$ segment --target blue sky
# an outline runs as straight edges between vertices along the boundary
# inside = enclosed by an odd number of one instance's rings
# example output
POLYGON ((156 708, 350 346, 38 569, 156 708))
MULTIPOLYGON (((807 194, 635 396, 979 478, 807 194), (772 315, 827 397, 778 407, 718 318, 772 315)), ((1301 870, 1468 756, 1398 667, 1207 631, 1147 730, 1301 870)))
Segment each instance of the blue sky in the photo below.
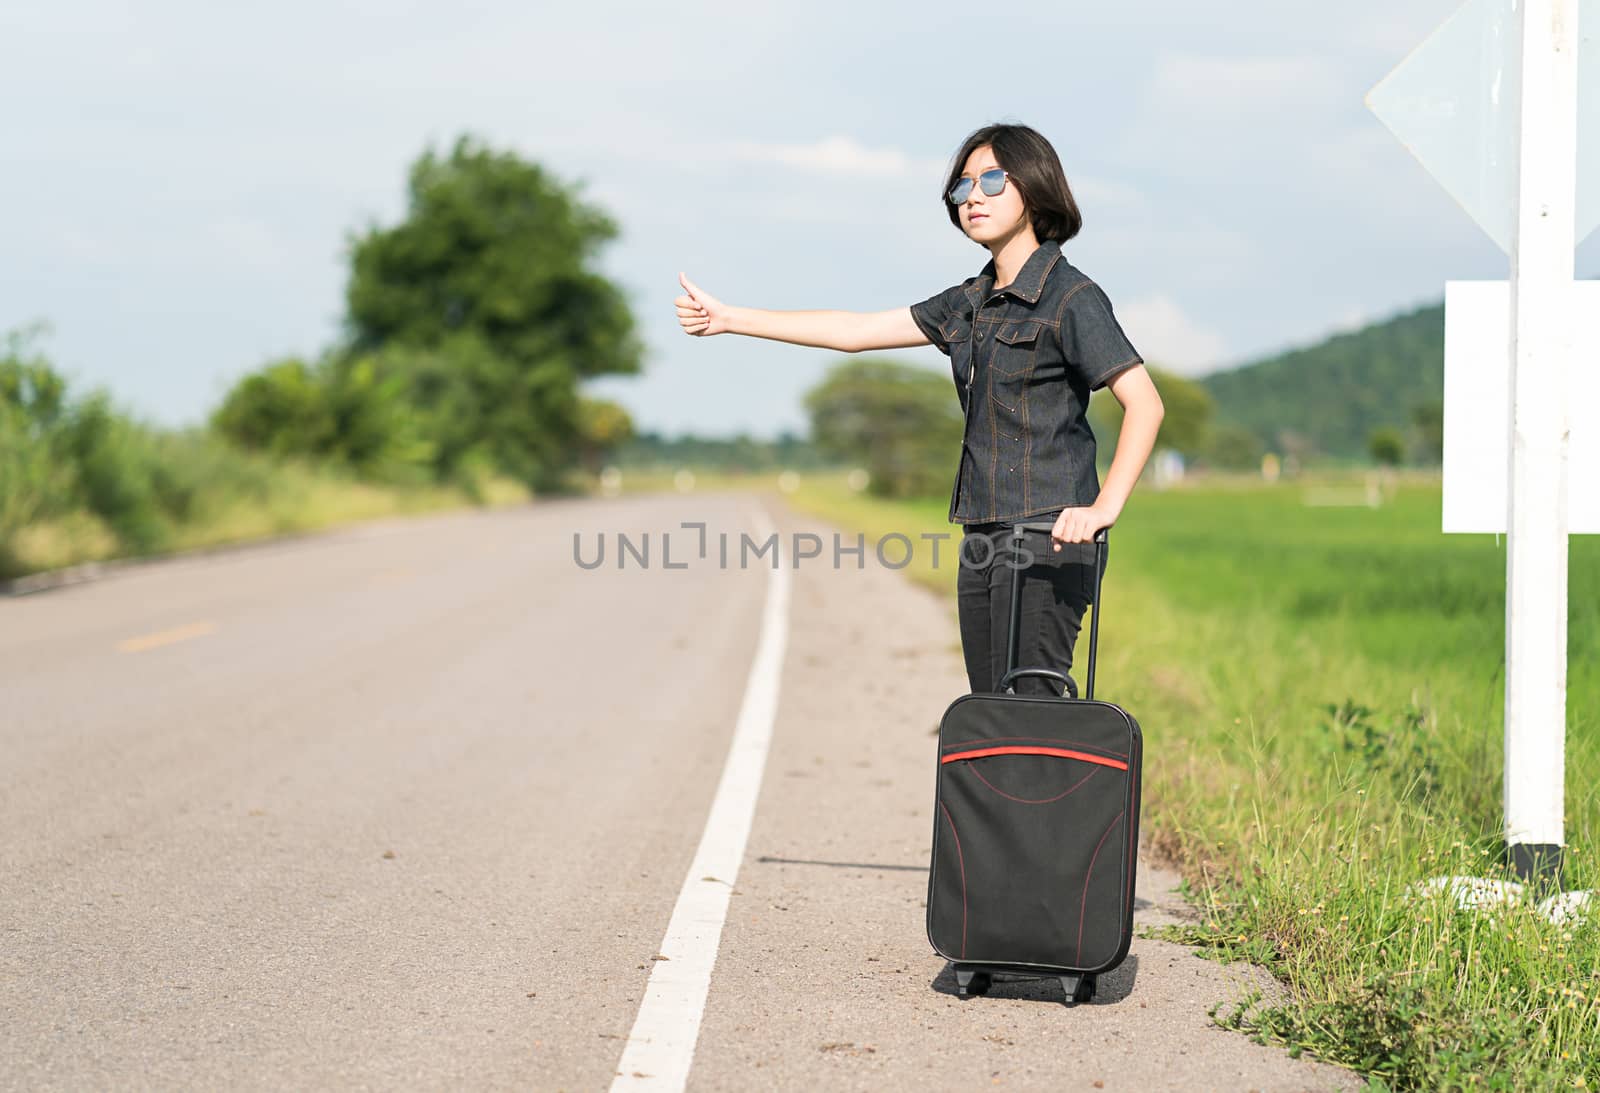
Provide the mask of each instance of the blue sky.
MULTIPOLYGON (((680 333, 673 308, 678 270, 728 302, 770 308, 877 310, 916 302, 978 271, 988 254, 951 227, 937 202, 947 160, 967 131, 993 120, 1029 123, 1055 143, 1085 213, 1085 230, 1065 254, 1106 288, 1129 335, 1149 360, 1191 373, 1235 364, 1442 297, 1444 280, 1505 277, 1506 258, 1363 106, 1363 95, 1455 8, 1454 0, 1349 0, 1335 9, 1308 2, 1065 4, 810 3, 805 5, 457 3, 20 2, 0 10, 0 331, 42 318, 54 328, 43 347, 81 385, 103 385, 137 415, 170 425, 202 420, 235 379, 277 355, 314 354, 335 338, 342 309, 346 233, 401 215, 406 165, 466 130, 545 165, 611 212, 623 229, 601 264, 629 293, 647 346, 644 375, 596 382, 591 390, 624 403, 642 428, 720 433, 804 428, 801 395, 837 357, 824 351, 729 336, 695 340, 680 333)), ((940 369, 945 359, 928 347, 895 355, 940 369)), ((1600 267, 1600 240, 1579 248, 1579 271, 1600 267)))

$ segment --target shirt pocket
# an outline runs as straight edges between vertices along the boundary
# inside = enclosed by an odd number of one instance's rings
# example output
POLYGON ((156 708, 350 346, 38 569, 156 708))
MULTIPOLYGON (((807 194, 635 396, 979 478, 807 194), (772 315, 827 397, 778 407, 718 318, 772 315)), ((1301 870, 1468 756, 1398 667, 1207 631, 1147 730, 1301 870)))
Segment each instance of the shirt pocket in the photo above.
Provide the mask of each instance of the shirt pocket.
POLYGON ((1006 379, 1025 378, 1032 369, 1043 324, 1040 320, 1015 320, 1003 323, 997 332, 993 360, 993 367, 997 376, 1006 379))
POLYGON ((970 340, 972 329, 972 320, 960 315, 954 315, 945 320, 941 327, 941 332, 949 344, 953 346, 958 342, 966 342, 970 340))
POLYGON ((973 325, 970 319, 960 314, 946 318, 940 329, 948 345, 953 377, 964 406, 973 376, 972 337, 973 325))

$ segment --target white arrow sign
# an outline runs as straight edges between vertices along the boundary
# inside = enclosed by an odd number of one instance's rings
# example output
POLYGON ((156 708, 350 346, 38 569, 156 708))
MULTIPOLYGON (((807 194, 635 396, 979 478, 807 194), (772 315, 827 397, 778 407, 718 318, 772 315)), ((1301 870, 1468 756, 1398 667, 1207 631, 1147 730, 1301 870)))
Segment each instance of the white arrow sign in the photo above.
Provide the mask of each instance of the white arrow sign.
MULTIPOLYGON (((1520 22, 1516 0, 1468 0, 1365 97, 1368 107, 1501 248, 1509 254, 1516 210, 1517 116, 1520 104, 1520 22)), ((1578 58, 1578 160, 1574 242, 1580 241, 1600 224, 1600 0, 1581 0, 1578 58)))

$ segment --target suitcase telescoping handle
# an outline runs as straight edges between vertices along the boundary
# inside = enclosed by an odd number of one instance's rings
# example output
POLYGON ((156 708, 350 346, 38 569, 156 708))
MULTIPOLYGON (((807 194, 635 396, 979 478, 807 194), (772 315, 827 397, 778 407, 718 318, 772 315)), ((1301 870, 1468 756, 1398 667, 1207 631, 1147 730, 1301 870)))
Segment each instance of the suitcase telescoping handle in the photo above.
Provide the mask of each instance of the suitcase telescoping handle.
MULTIPOLYGON (((1017 668, 1017 648, 1019 643, 1021 570, 1019 565, 1013 572, 1007 646, 1007 672, 999 685, 1002 690, 1012 679, 1024 676, 1041 676, 1058 680, 1072 693, 1071 681, 1061 673, 1041 668, 1017 668)), ((1108 529, 1102 528, 1094 536, 1095 552, 1094 590, 1090 628, 1090 639, 1085 698, 1093 700, 1097 659, 1098 625, 1100 611, 1103 573, 1108 545, 1108 529)), ((1054 522, 1017 523, 1012 530, 1013 554, 1021 545, 1028 530, 1051 533, 1054 522)))

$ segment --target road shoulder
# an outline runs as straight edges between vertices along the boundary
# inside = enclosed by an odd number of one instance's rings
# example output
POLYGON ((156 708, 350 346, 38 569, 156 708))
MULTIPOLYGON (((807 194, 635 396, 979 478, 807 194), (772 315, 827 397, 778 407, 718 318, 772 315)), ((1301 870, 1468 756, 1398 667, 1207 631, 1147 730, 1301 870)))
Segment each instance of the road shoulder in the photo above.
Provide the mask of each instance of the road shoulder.
MULTIPOLYGON (((774 738, 756 821, 731 905, 690 1080, 691 1089, 813 1087, 877 1089, 910 1085, 936 1089, 1050 1084, 1059 1088, 1303 1090, 1357 1088, 1362 1083, 1347 1070, 1303 1060, 1216 1027, 1207 1014, 1214 1006, 1281 989, 1266 971, 1202 960, 1185 947, 1138 937, 1140 928, 1192 918, 1172 873, 1142 865, 1137 886, 1136 937, 1128 960, 1102 980, 1094 1003, 1067 1009, 1055 981, 999 981, 987 997, 961 1000, 943 960, 930 950, 924 931, 935 729, 947 703, 965 690, 952 603, 875 563, 869 547, 864 568, 833 568, 831 554, 802 563, 794 576, 789 644, 774 738)), ((784 536, 811 531, 831 544, 833 529, 765 502, 784 536)), ((1146 747, 1161 747, 1162 730, 1146 726, 1146 747)))

